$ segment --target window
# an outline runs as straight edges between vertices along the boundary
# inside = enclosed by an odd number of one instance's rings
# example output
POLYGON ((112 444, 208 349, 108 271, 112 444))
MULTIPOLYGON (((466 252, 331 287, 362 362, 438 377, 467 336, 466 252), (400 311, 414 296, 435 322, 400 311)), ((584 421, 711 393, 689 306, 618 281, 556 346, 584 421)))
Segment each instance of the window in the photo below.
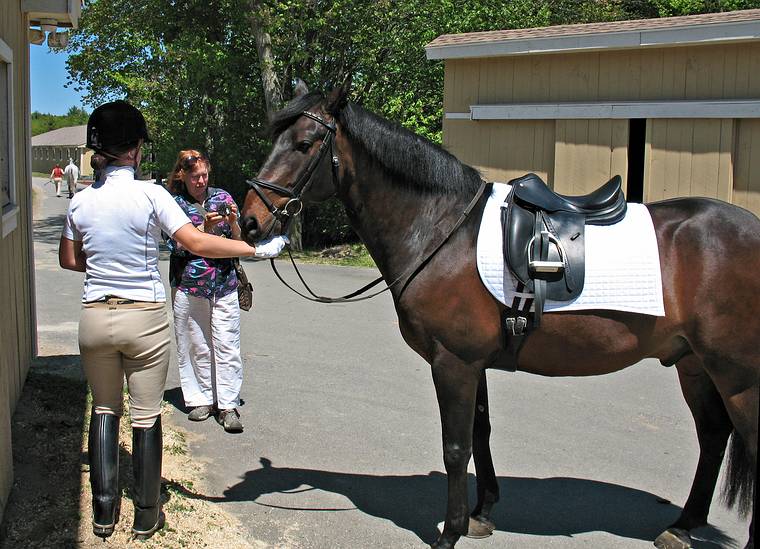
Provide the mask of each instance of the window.
POLYGON ((13 86, 13 52, 4 41, 0 39, 0 198, 2 209, 2 236, 4 237, 17 227, 18 209, 16 203, 16 198, 14 133, 13 86))

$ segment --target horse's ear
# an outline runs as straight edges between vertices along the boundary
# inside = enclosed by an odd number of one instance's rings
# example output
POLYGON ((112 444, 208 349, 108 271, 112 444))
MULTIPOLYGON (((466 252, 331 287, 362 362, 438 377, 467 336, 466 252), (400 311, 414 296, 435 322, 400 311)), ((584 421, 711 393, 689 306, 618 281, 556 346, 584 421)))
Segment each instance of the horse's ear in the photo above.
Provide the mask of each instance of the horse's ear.
POLYGON ((352 79, 352 75, 348 75, 344 81, 343 84, 332 90, 327 97, 326 106, 327 112, 335 114, 345 106, 351 86, 352 79))
POLYGON ((298 97, 307 94, 309 91, 307 86, 304 81, 297 77, 296 84, 294 90, 294 97, 298 97))

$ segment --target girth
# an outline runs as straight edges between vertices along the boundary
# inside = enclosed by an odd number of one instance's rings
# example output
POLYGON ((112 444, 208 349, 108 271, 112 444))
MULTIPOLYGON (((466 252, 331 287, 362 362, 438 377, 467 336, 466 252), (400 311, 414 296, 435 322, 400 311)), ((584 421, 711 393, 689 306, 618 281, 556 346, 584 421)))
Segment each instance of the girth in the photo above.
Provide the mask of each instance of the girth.
MULTIPOLYGON (((621 188, 622 180, 617 175, 589 195, 567 196, 553 192, 536 174, 531 173, 511 181, 512 190, 502 206, 501 219, 504 237, 503 246, 505 265, 519 282, 534 295, 534 309, 532 327, 539 327, 546 299, 557 301, 569 301, 578 297, 583 289, 585 274, 585 225, 610 225, 622 220, 626 211, 626 202, 621 188)), ((511 307, 505 311, 504 318, 508 346, 516 359, 528 322, 525 313, 511 307)))

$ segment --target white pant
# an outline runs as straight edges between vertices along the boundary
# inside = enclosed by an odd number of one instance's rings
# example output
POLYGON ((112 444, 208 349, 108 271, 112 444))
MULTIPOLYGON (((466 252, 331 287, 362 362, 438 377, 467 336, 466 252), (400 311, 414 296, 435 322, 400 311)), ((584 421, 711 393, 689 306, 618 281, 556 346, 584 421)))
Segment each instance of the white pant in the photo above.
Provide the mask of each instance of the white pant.
POLYGON ((238 407, 242 381, 243 369, 240 351, 240 311, 236 291, 217 300, 190 296, 181 291, 175 291, 173 307, 181 386, 186 406, 193 407, 216 403, 220 410, 238 407))

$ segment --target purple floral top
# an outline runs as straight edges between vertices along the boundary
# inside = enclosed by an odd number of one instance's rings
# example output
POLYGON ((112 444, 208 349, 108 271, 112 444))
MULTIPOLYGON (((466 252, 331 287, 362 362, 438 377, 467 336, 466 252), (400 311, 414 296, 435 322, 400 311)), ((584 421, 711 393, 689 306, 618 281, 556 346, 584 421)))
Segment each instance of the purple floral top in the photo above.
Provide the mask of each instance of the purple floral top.
MULTIPOLYGON (((232 260, 228 259, 215 259, 196 256, 183 248, 174 240, 169 238, 166 243, 172 255, 171 262, 177 265, 186 264, 181 272, 175 272, 174 268, 170 268, 170 285, 189 295, 209 299, 223 297, 237 290, 238 283, 232 260)), ((207 187, 207 199, 199 207, 192 197, 185 193, 173 197, 196 227, 204 223, 204 211, 209 212, 218 211, 223 204, 234 204, 232 197, 224 190, 212 187, 207 187)), ((230 224, 224 221, 212 228, 211 233, 228 237, 232 236, 230 224)))

